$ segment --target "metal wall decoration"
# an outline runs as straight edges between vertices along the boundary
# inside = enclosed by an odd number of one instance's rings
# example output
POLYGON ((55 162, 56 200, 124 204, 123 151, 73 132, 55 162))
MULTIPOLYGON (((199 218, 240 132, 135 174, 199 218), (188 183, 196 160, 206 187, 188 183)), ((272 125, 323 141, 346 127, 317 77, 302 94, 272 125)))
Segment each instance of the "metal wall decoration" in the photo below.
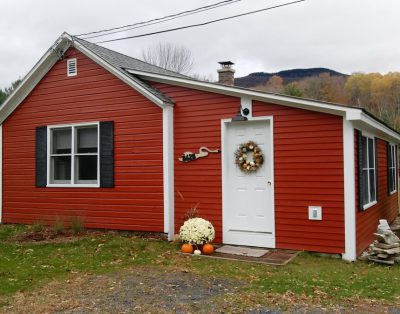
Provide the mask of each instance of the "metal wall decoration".
POLYGON ((218 153, 222 152, 218 149, 214 150, 210 150, 209 148, 205 147, 200 147, 199 152, 199 153, 188 152, 184 152, 179 159, 179 161, 184 162, 190 162, 195 160, 199 158, 208 156, 209 153, 218 153))

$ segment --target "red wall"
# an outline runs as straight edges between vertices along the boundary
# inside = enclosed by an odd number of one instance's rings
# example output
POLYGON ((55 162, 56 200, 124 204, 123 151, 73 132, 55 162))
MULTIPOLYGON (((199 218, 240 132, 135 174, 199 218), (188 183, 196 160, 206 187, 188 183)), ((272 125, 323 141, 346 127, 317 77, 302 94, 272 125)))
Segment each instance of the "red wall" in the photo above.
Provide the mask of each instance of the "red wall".
POLYGON ((374 239, 373 233, 375 233, 380 219, 387 219, 389 223, 393 221, 398 214, 398 193, 388 196, 387 171, 387 142, 386 142, 378 138, 378 200, 377 204, 363 211, 358 211, 358 155, 357 136, 355 132, 355 174, 356 182, 355 186, 356 204, 356 250, 358 255, 371 244, 374 239))
POLYGON ((276 243, 278 248, 299 249, 331 253, 344 253, 344 215, 343 150, 343 123, 341 117, 315 112, 275 105, 266 105, 260 102, 253 102, 253 116, 273 116, 274 122, 274 158, 276 243), (322 221, 309 221, 308 216, 308 209, 310 205, 322 206, 322 221))
MULTIPOLYGON (((259 102, 253 102, 253 111, 255 116, 274 115, 274 132, 276 236, 277 247, 284 248, 340 253, 344 252, 344 226, 343 167, 342 118, 325 114, 259 102), (321 205, 323 209, 323 221, 308 221, 308 205, 321 205)), ((175 212, 176 232, 183 223, 185 212, 192 206, 198 204, 199 214, 213 223, 217 232, 217 241, 222 241, 222 215, 221 158, 220 154, 212 154, 195 162, 184 164, 177 160, 184 151, 196 152, 202 145, 211 148, 221 148, 221 119, 233 117, 238 110, 240 99, 186 88, 152 83, 175 101, 174 117, 175 121, 174 135, 175 147, 174 153, 175 167, 175 212)))
POLYGON ((74 77, 66 77, 66 60, 59 61, 42 80, 35 89, 3 125, 3 218, 5 223, 32 223, 39 220, 50 222, 58 216, 68 220, 72 216, 84 216, 86 227, 125 229, 163 232, 162 120, 162 110, 143 96, 76 50, 70 49, 67 54, 78 58, 78 75, 74 77), (35 188, 35 127, 43 125, 114 120, 115 164, 115 188, 35 188))

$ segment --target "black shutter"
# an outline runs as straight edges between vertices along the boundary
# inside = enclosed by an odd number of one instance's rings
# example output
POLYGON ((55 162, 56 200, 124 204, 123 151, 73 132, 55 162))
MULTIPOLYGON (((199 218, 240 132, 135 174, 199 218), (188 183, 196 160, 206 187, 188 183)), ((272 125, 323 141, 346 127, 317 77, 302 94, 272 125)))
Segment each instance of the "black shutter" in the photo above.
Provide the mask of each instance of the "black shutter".
POLYGON ((113 137, 114 129, 114 125, 113 121, 108 121, 106 122, 100 122, 100 187, 104 187, 109 188, 114 187, 114 135, 113 137))
POLYGON ((379 190, 378 181, 378 176, 379 178, 378 171, 378 138, 375 137, 374 139, 375 145, 375 183, 376 197, 376 201, 378 201, 379 190))
POLYGON ((390 162, 391 158, 391 148, 389 142, 386 142, 387 158, 387 192, 389 196, 391 194, 390 189, 391 191, 391 179, 390 181, 391 175, 390 166, 391 166, 390 162))
POLYGON ((360 130, 356 130, 357 134, 357 144, 358 164, 358 208, 361 212, 362 211, 364 210, 363 205, 363 170, 362 172, 363 166, 363 155, 362 138, 362 134, 360 130))
POLYGON ((47 126, 37 127, 36 130, 36 187, 46 187, 47 183, 47 126))

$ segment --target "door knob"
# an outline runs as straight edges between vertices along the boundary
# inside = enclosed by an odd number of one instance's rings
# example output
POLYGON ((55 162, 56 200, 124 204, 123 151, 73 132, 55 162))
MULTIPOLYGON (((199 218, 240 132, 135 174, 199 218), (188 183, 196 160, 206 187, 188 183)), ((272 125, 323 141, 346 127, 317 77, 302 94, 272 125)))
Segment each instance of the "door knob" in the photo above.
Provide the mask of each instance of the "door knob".
POLYGON ((270 180, 267 181, 268 185, 272 186, 270 185, 272 185, 272 181, 270 180))

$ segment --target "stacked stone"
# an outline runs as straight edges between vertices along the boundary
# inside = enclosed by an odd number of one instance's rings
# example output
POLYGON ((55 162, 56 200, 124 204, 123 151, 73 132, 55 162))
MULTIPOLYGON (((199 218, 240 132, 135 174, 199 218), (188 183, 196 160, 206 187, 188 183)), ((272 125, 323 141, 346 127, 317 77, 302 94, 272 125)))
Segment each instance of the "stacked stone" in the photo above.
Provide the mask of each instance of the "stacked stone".
POLYGON ((390 228, 386 220, 380 220, 380 224, 378 225, 377 232, 373 235, 375 235, 375 241, 371 244, 370 249, 370 253, 368 259, 371 261, 382 264, 392 265, 396 262, 400 262, 400 240, 394 232, 390 228))

